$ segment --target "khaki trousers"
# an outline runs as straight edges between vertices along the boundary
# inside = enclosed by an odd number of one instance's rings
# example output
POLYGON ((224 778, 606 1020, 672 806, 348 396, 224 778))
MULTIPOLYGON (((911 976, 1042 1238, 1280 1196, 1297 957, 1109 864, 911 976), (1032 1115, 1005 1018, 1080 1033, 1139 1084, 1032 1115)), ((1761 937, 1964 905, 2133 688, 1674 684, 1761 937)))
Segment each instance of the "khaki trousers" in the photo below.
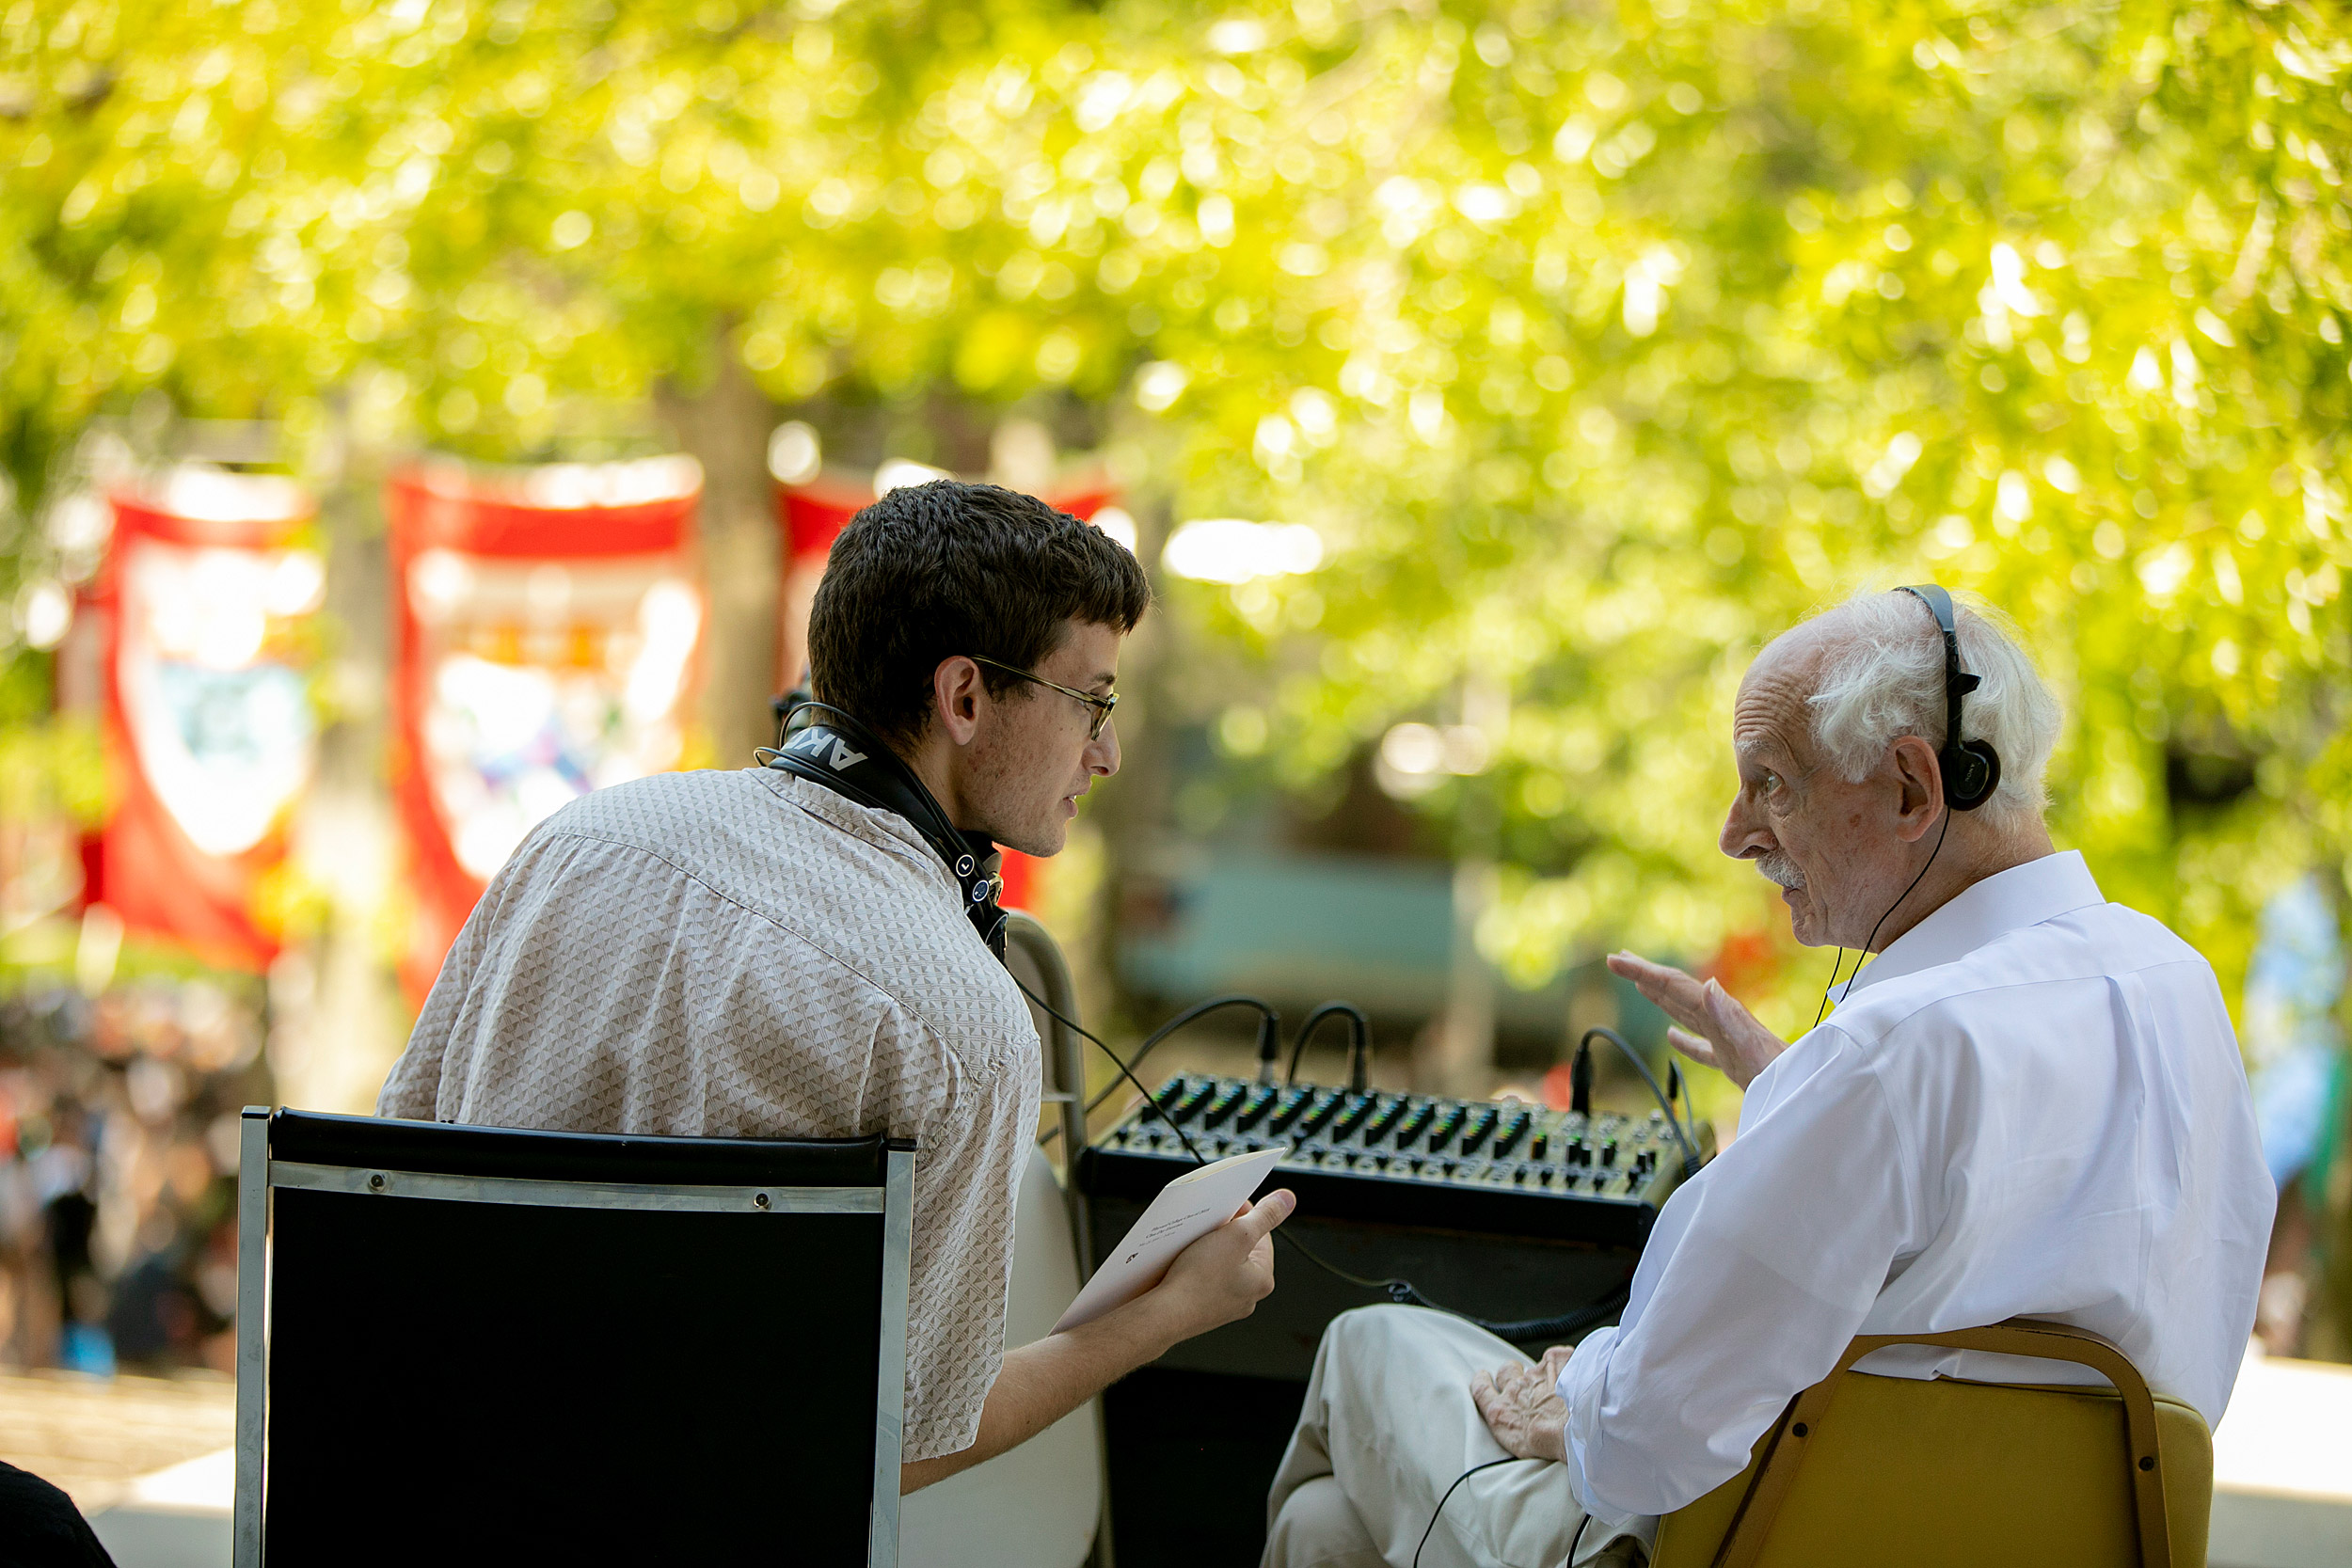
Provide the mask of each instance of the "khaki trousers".
POLYGON ((1574 1544, 1579 1563, 1636 1564, 1655 1531, 1653 1519, 1587 1520, 1561 1463, 1527 1460, 1500 1465, 1461 1480, 1431 1528, 1442 1495, 1471 1466, 1507 1458, 1473 1404, 1468 1386, 1474 1372, 1530 1361, 1518 1349, 1459 1319, 1422 1308, 1387 1306, 1348 1312, 1332 1322, 1320 1344, 1301 1416, 1268 1497, 1268 1541, 1261 1568, 1412 1568, 1417 1546, 1422 1568, 1565 1568, 1574 1544))

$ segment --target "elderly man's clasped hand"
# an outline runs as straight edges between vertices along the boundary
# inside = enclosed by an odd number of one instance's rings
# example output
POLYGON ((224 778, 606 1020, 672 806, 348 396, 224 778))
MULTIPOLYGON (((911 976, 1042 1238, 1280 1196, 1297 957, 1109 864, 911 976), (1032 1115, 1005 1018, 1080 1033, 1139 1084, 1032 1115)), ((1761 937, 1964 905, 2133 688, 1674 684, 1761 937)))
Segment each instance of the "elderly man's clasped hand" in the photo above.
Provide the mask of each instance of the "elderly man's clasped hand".
POLYGON ((1498 1443, 1512 1454, 1522 1459, 1565 1460, 1566 1406, 1556 1391, 1557 1381, 1572 1354, 1572 1347, 1557 1345, 1534 1364, 1506 1366, 1491 1373, 1481 1371, 1473 1377, 1470 1387, 1473 1401, 1498 1443))

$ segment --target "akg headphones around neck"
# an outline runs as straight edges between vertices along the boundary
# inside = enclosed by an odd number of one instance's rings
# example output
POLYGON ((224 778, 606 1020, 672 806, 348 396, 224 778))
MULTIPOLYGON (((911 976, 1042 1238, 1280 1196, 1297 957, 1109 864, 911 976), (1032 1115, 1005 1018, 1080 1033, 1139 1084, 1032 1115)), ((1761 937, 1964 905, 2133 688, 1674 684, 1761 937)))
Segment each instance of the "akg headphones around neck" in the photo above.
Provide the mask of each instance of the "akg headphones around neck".
POLYGON ((1004 959, 1006 915, 999 906, 1001 853, 987 839, 960 831, 923 783, 875 732, 844 709, 797 694, 778 701, 779 748, 756 748, 755 755, 763 766, 814 782, 863 805, 898 816, 911 825, 947 866, 962 890, 967 916, 993 954, 1004 959))
POLYGON ((1899 591, 1915 596, 1934 617, 1943 639, 1947 717, 1945 743, 1937 753, 1947 804, 1955 811, 1971 811, 1983 805, 1996 792, 2001 775, 2001 760, 1990 741, 1962 741, 1962 698, 1980 685, 1980 677, 1961 669, 1954 607, 1948 592, 1936 584, 1902 586, 1899 591))

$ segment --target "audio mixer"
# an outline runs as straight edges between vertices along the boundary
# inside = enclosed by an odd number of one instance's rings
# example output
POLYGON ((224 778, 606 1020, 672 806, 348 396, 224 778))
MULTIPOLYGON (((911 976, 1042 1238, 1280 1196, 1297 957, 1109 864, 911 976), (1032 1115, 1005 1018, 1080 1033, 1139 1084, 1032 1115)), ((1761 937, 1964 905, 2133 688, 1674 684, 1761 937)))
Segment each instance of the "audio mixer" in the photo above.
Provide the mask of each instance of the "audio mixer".
POLYGON ((1268 1183, 1290 1187, 1317 1216, 1501 1232, 1637 1248, 1681 1177, 1682 1149, 1661 1112, 1642 1121, 1613 1114, 1591 1117, 1515 1101, 1481 1102, 1407 1094, 1359 1093, 1312 1085, 1282 1087, 1232 1078, 1184 1073, 1174 1077, 1094 1144, 1089 1154, 1089 1191, 1148 1200, 1194 1161, 1177 1129, 1208 1159, 1282 1146, 1291 1149, 1268 1183))
MULTIPOLYGON (((1259 1083, 1189 1072, 1172 1077, 1080 1155, 1078 1183, 1089 1198, 1097 1255, 1107 1254, 1162 1186, 1196 1163, 1176 1129, 1208 1160, 1277 1146, 1290 1150, 1264 1184, 1291 1188, 1299 1205, 1285 1227, 1334 1265, 1367 1278, 1406 1277, 1437 1301, 1486 1320, 1518 1322, 1562 1316, 1621 1289, 1661 1206, 1685 1178, 1682 1145, 1663 1116, 1585 1115, 1525 1103, 1259 1083)), ((1387 1298, 1336 1279, 1286 1249, 1278 1249, 1278 1290, 1253 1316, 1177 1347, 1165 1365, 1263 1376, 1304 1377, 1323 1327, 1337 1312, 1387 1298)), ((1697 1143, 1704 1157, 1712 1136, 1702 1125, 1697 1143)))

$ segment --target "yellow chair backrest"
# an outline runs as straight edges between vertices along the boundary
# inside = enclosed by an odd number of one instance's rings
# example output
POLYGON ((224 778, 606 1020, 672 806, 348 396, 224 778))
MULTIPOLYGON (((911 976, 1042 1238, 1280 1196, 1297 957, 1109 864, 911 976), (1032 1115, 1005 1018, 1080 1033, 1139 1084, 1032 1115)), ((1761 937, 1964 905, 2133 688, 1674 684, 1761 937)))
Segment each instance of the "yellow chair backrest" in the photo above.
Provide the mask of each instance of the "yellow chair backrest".
POLYGON ((1941 1334, 1857 1338, 1828 1378, 1799 1396, 1759 1442, 1743 1474, 1661 1521, 1651 1568, 2202 1568, 2213 1484, 2210 1433, 2194 1407, 2151 1394, 2131 1364, 2107 1341, 2078 1329, 2018 1320, 1996 1326, 1941 1334), (1854 1361, 1889 1344, 1919 1344, 2075 1362, 2097 1369, 2115 1388, 2013 1386, 1849 1374, 1854 1361))

